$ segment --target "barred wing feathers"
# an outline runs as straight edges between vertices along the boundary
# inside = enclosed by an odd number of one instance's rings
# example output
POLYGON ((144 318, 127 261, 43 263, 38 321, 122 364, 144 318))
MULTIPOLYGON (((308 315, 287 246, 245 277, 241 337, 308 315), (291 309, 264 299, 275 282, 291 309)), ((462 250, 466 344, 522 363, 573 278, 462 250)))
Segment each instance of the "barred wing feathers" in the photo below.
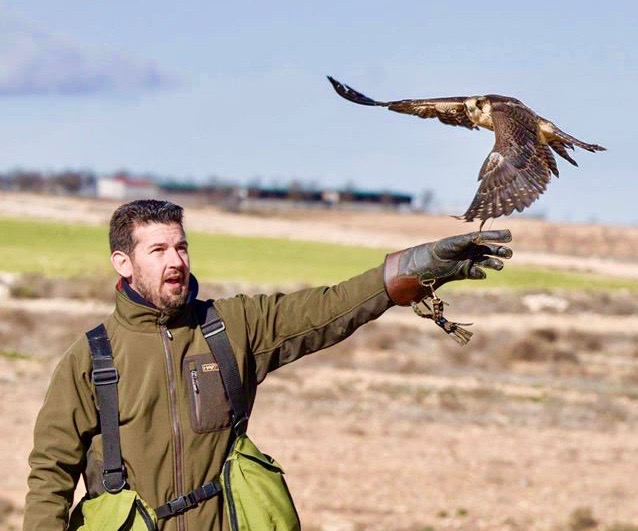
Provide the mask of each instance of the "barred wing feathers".
POLYGON ((467 97, 452 97, 448 98, 438 98, 407 100, 401 100, 387 103, 388 108, 393 111, 401 113, 414 115, 423 118, 438 118, 438 120, 447 125, 460 126, 472 129, 479 129, 470 118, 467 114, 464 103, 467 97))
POLYGON ((401 113, 414 115, 421 118, 437 118, 443 123, 448 125, 461 126, 471 129, 478 129, 467 114, 464 103, 467 98, 463 97, 420 99, 409 99, 386 102, 374 100, 347 85, 340 82, 330 76, 327 76, 335 91, 342 97, 347 100, 361 105, 386 107, 390 110, 401 113))
POLYGON ((491 114, 496 138, 494 147, 484 162, 479 173, 480 186, 469 208, 462 217, 468 222, 478 218, 484 220, 510 214, 515 210, 520 211, 529 206, 546 190, 552 174, 558 176, 558 170, 555 159, 548 146, 540 141, 537 123, 538 117, 528 108, 518 102, 514 103, 497 102, 492 105, 491 114))

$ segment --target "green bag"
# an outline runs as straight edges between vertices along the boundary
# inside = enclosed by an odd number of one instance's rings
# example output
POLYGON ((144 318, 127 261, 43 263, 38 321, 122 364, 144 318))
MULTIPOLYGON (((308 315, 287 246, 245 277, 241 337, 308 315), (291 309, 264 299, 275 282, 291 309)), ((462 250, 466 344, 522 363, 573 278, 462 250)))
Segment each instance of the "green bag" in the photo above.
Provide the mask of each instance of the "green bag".
POLYGON ((157 518, 154 510, 145 503, 135 491, 125 489, 113 494, 106 492, 93 499, 84 500, 75 508, 67 531, 156 531, 157 518))
POLYGON ((299 518, 289 491, 283 476, 284 472, 280 465, 271 457, 262 453, 245 434, 237 437, 223 466, 220 481, 223 491, 225 511, 232 531, 297 531, 301 529, 299 518))
POLYGON ((205 319, 200 319, 202 332, 219 366, 223 383, 233 412, 233 429, 235 438, 222 467, 220 479, 224 501, 225 512, 232 531, 299 531, 301 527, 295 506, 283 476, 283 470, 275 460, 261 452, 248 437, 246 433, 250 410, 245 390, 242 384, 239 369, 223 324, 212 303, 207 305, 205 319))

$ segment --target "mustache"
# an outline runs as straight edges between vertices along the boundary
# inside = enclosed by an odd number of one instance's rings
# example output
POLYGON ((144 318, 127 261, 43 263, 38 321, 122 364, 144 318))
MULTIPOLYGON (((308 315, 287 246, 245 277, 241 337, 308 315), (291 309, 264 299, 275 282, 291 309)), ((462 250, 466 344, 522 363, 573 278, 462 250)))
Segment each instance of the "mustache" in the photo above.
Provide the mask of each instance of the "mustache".
POLYGON ((183 281, 187 279, 188 275, 188 271, 179 269, 174 269, 176 270, 172 270, 163 276, 162 280, 165 281, 176 280, 183 281))

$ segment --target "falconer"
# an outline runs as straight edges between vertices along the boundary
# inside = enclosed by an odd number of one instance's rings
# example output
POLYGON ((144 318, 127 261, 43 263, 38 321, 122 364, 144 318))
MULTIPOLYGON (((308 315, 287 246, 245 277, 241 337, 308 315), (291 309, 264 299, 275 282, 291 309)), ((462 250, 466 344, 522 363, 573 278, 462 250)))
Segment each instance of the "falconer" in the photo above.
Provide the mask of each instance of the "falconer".
MULTIPOLYGON (((120 277, 115 290, 115 309, 104 323, 113 352, 113 363, 119 375, 119 425, 122 459, 127 472, 126 481, 153 508, 189 493, 220 473, 231 435, 231 412, 219 373, 212 370, 196 388, 190 377, 190 367, 215 362, 198 325, 198 308, 207 303, 198 299, 198 284, 191 270, 188 241, 183 225, 183 208, 167 201, 139 200, 120 206, 111 217, 109 233, 112 265, 120 277)), ((450 281, 485 278, 484 267, 500 271, 512 251, 499 243, 511 241, 509 230, 457 235, 389 254, 384 263, 338 284, 282 294, 231 297, 214 301, 214 306, 222 320, 251 406, 258 387, 270 371, 345 339, 360 326, 382 315, 390 307, 420 301, 427 293, 423 278, 436 288, 450 281)), ((34 428, 34 445, 29 458, 30 468, 23 531, 65 531, 76 486, 82 476, 90 499, 103 492, 103 447, 87 338, 83 335, 67 350, 55 370, 34 428)), ((159 522, 158 529, 168 531, 227 530, 221 497, 217 496, 159 522)))

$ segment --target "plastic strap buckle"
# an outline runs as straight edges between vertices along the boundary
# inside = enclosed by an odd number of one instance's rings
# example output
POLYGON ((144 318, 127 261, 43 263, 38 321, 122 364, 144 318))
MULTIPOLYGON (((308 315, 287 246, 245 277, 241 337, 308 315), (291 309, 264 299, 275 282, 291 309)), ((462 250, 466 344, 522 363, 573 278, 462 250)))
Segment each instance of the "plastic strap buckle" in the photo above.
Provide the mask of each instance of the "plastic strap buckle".
POLYGON ((197 505, 198 503, 193 491, 168 502, 166 503, 169 507, 171 514, 175 515, 180 514, 197 505))
POLYGON ((104 368, 94 369, 92 372, 92 380, 94 385, 108 385, 117 383, 119 380, 119 376, 117 370, 113 367, 104 368))

